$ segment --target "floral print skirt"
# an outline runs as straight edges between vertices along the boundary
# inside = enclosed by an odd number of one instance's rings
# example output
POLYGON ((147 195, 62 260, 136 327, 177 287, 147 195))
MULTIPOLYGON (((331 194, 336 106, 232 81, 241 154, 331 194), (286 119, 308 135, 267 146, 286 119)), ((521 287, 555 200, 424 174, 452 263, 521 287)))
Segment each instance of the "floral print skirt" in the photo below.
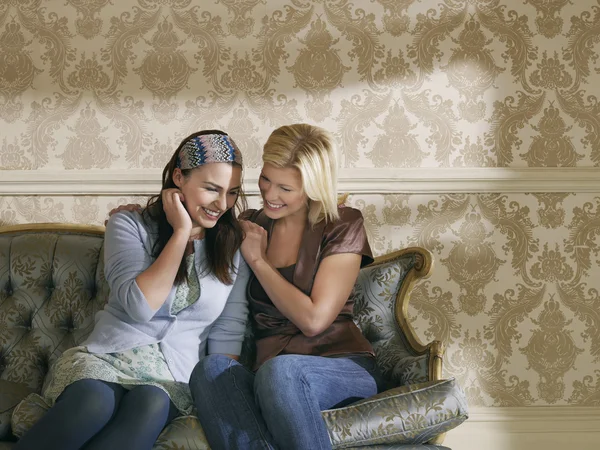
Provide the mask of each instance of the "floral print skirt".
POLYGON ((159 388, 166 392, 180 413, 187 415, 192 413, 193 405, 188 383, 175 382, 158 344, 153 344, 136 348, 119 353, 99 354, 89 353, 84 345, 66 350, 50 369, 42 390, 42 396, 52 405, 68 385, 83 379, 92 379, 119 384, 128 390, 141 385, 151 385, 159 388))

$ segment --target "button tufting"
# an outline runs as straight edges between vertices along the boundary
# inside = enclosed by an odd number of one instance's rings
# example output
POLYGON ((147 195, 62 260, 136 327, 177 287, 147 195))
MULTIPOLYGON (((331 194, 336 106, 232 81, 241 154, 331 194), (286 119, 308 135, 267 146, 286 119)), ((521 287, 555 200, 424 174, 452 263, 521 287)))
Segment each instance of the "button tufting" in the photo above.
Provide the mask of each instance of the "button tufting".
POLYGON ((73 316, 70 316, 66 318, 66 322, 65 324, 67 333, 72 333, 75 327, 74 322, 73 316))
POLYGON ((42 373, 45 375, 47 372, 49 368, 49 359, 50 359, 48 354, 40 354, 38 359, 40 368, 42 373))

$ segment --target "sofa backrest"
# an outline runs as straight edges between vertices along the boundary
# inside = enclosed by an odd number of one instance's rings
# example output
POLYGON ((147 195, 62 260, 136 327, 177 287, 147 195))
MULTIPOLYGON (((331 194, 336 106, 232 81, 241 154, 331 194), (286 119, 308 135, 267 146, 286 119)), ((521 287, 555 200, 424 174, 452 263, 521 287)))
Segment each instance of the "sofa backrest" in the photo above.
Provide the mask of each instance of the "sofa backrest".
MULTIPOLYGON (((0 379, 22 383, 37 392, 41 390, 49 365, 67 349, 84 341, 93 328, 95 315, 104 305, 108 298, 108 286, 103 273, 103 227, 51 224, 41 224, 0 228, 0 379)), ((431 257, 424 249, 411 248, 378 258, 371 266, 362 269, 352 295, 355 305, 356 322, 375 348, 379 365, 387 379, 395 385, 441 378, 441 347, 435 342, 424 347, 414 335, 407 319, 408 294, 412 284, 419 278, 427 275, 431 266, 431 257)), ((245 348, 251 347, 247 341, 245 348)))
POLYGON ((0 379, 22 383, 39 392, 50 364, 65 350, 82 342, 93 329, 95 313, 103 307, 108 297, 108 287, 103 275, 103 227, 82 227, 74 226, 62 227, 52 224, 33 226, 31 232, 3 232, 0 236, 0 379))

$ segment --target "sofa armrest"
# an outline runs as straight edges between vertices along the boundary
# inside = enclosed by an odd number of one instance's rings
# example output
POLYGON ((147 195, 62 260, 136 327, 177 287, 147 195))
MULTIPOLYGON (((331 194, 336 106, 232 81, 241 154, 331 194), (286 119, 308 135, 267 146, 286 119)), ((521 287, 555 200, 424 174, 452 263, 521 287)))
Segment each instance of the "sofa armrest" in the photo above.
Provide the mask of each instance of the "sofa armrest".
POLYGON ((23 383, 12 382, 5 380, 0 380, 0 413, 3 413, 14 408, 14 407, 28 395, 35 391, 27 385, 23 383))
POLYGON ((342 408, 323 411, 322 416, 327 426, 332 444, 334 449, 350 448, 375 445, 416 445, 425 444, 433 438, 459 425, 468 418, 468 408, 465 396, 457 382, 452 378, 446 380, 432 381, 394 388, 342 408))
POLYGON ((22 400, 34 391, 30 387, 23 383, 18 383, 5 380, 0 380, 0 440, 6 440, 10 435, 11 428, 10 427, 12 411, 22 400))

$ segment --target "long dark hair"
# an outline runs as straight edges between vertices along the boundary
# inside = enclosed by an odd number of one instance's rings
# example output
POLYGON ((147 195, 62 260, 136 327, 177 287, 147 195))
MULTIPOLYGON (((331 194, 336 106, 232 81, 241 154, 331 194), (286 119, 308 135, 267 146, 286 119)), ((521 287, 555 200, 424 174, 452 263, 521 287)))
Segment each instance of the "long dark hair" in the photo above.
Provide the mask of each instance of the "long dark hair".
MULTIPOLYGON (((207 256, 203 270, 213 274, 217 279, 225 284, 232 284, 231 269, 233 265, 233 258, 236 251, 240 248, 243 238, 243 233, 236 216, 236 208, 241 210, 246 209, 246 200, 241 188, 234 206, 222 215, 214 227, 205 229, 205 245, 207 256)), ((163 206, 162 195, 158 194, 149 199, 143 214, 145 219, 149 218, 158 225, 158 238, 153 249, 153 256, 158 257, 173 234, 173 229, 167 219, 163 206)), ((176 167, 179 152, 184 144, 191 139, 197 136, 209 134, 215 134, 228 135, 221 130, 204 130, 192 134, 184 139, 182 141, 163 171, 162 178, 162 189, 177 188, 173 180, 173 174, 176 167)), ((187 263, 184 255, 180 264, 175 280, 175 285, 187 281, 187 263)), ((194 169, 181 170, 183 175, 186 179, 194 169)))

